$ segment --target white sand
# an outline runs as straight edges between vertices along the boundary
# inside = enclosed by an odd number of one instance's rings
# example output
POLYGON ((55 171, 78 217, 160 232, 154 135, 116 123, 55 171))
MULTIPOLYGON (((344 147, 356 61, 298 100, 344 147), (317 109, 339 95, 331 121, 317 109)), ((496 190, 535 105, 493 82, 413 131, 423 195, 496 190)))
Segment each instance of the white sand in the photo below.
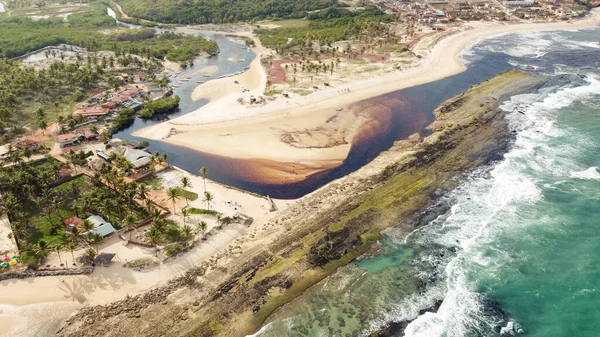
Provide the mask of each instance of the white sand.
MULTIPOLYGON (((270 216, 276 216, 277 212, 269 212, 268 200, 206 180, 206 189, 216 196, 212 207, 226 216, 232 216, 238 212, 254 217, 254 223, 248 227, 237 224, 226 226, 212 235, 185 254, 151 269, 140 271, 136 271, 122 266, 125 261, 142 257, 153 256, 153 249, 143 248, 135 246, 123 246, 123 241, 115 237, 108 238, 100 247, 100 252, 112 252, 118 254, 110 267, 97 267, 90 276, 69 276, 34 278, 19 280, 9 280, 0 282, 0 305, 10 306, 10 310, 0 306, 0 324, 3 324, 3 332, 5 336, 15 336, 17 332, 22 336, 39 336, 38 330, 24 331, 23 327, 32 323, 32 317, 39 312, 48 312, 48 320, 43 324, 49 324, 59 322, 82 305, 102 304, 122 299, 126 295, 136 295, 161 284, 219 253, 225 253, 227 247, 247 232, 257 230, 270 216), (51 314, 53 306, 61 307, 61 315, 51 314), (73 303, 73 306, 63 306, 63 303, 73 303)), ((200 177, 191 175, 185 171, 177 170, 176 179, 185 175, 190 178, 193 186, 190 190, 202 195, 204 191, 204 181, 200 177)), ((216 225, 215 217, 192 216, 187 223, 193 227, 201 220, 208 221, 208 231, 216 225)), ((206 208, 201 197, 189 203, 189 207, 206 208)), ((71 264, 72 258, 70 252, 62 252, 62 261, 71 264)), ((57 254, 51 254, 48 264, 58 266, 57 254)), ((291 201, 276 201, 282 210, 291 201)), ((176 215, 172 219, 180 221, 180 216, 176 215)), ((186 202, 179 201, 182 207, 186 202)))
MULTIPOLYGON (((236 100, 242 96, 237 85, 233 85, 234 77, 211 81, 198 87, 194 94, 195 98, 203 97, 211 99, 210 103, 193 112, 170 121, 140 130, 134 135, 154 139, 163 139, 167 142, 192 148, 204 152, 235 158, 254 158, 293 162, 306 161, 310 162, 335 161, 343 160, 347 154, 347 148, 306 149, 293 147, 280 141, 281 130, 295 130, 299 128, 317 128, 322 125, 324 120, 333 115, 334 109, 343 108, 365 99, 402 89, 435 81, 464 71, 467 67, 459 57, 463 50, 488 37, 515 32, 531 30, 552 30, 586 28, 594 28, 600 21, 599 10, 594 10, 589 17, 578 21, 525 24, 508 24, 484 22, 473 22, 464 27, 460 31, 441 40, 430 50, 425 45, 430 41, 426 40, 415 48, 423 57, 418 67, 390 73, 389 75, 356 82, 348 86, 351 92, 340 94, 337 88, 325 88, 305 97, 294 95, 289 99, 281 98, 262 107, 242 107, 236 100), (173 127, 179 134, 166 138, 173 127)), ((264 91, 265 75, 257 60, 252 63, 252 70, 238 77, 253 84, 260 83, 259 89, 253 86, 251 94, 258 96, 264 91), (254 81, 249 76, 258 76, 254 81)), ((259 54, 267 52, 261 47, 259 54)))
MULTIPOLYGON (((237 102, 229 102, 233 98, 238 98, 234 92, 192 113, 164 124, 143 130, 139 133, 147 138, 162 139, 172 127, 185 123, 191 124, 183 135, 193 140, 185 144, 181 139, 181 144, 208 152, 221 151, 222 155, 232 153, 238 155, 254 147, 280 160, 286 160, 295 156, 293 147, 250 142, 258 133, 286 120, 295 125, 321 124, 324 118, 333 114, 329 110, 392 91, 437 80, 463 71, 466 67, 457 57, 465 48, 487 37, 500 34, 528 30, 547 30, 589 28, 598 25, 598 9, 592 17, 572 23, 558 23, 507 25, 492 23, 471 23, 476 29, 453 35, 439 42, 423 60, 419 68, 353 84, 351 94, 339 95, 335 89, 324 91, 306 98, 296 98, 292 101, 280 100, 261 109, 247 109, 236 106, 237 102), (217 125, 202 126, 220 119, 205 113, 211 108, 229 115, 219 116, 221 120, 230 120, 217 125), (231 137, 227 146, 217 146, 223 137, 231 137), (209 127, 219 130, 212 133, 204 133, 209 127), (236 131, 228 135, 223 133, 229 129, 236 131)), ((89 276, 52 277, 0 282, 0 303, 14 307, 0 307, 0 323, 12 321, 12 317, 31 317, 35 314, 52 313, 53 306, 43 304, 50 302, 67 302, 91 304, 105 303, 120 299, 127 295, 135 295, 161 284, 206 259, 217 251, 221 251, 235 239, 258 227, 274 213, 267 213, 265 202, 261 199, 209 182, 208 190, 215 193, 217 200, 216 208, 221 211, 231 212, 229 201, 239 202, 244 211, 255 217, 255 222, 250 228, 230 227, 209 239, 181 257, 144 272, 138 272, 122 267, 120 260, 108 268, 99 267, 89 276)), ((21 331, 23 321, 16 319, 10 326, 11 330, 3 329, 5 335, 12 336, 21 331)), ((201 178, 193 177, 194 190, 200 194, 204 188, 201 178)), ((317 152, 322 158, 333 157, 339 160, 343 151, 328 153, 317 152)), ((265 136, 264 143, 271 137, 272 144, 278 142, 270 136, 265 136)), ((23 335, 38 336, 33 330, 23 335)), ((258 244, 262 238, 258 237, 252 242, 258 244)), ((110 252, 110 245, 101 249, 110 252)), ((197 200, 192 205, 202 207, 197 200)), ((279 209, 286 208, 282 201, 279 209)), ((169 142, 177 143, 172 137, 169 142)))

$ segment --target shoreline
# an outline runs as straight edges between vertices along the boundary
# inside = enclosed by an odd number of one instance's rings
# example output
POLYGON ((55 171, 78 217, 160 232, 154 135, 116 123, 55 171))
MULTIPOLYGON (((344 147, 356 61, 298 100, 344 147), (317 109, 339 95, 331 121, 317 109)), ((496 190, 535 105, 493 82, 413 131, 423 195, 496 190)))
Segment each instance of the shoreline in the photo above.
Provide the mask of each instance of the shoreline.
POLYGON ((288 98, 280 97, 259 107, 243 107, 236 101, 238 97, 262 96, 266 82, 266 75, 260 64, 260 59, 268 53, 260 44, 259 40, 249 31, 236 34, 251 37, 257 42, 257 56, 248 72, 240 75, 208 82, 197 87, 194 93, 198 97, 209 98, 208 104, 181 117, 133 132, 135 136, 162 141, 202 152, 236 159, 251 160, 257 171, 270 172, 272 181, 300 181, 304 179, 291 173, 293 165, 305 164, 304 168, 312 174, 324 171, 333 167, 322 163, 344 162, 355 139, 373 119, 348 113, 364 100, 399 90, 439 80, 463 72, 467 66, 459 57, 463 52, 482 40, 496 36, 528 30, 552 30, 594 28, 600 23, 600 10, 595 9, 588 17, 574 21, 564 22, 508 24, 481 22, 472 22, 438 40, 421 40, 413 50, 418 54, 424 54, 418 66, 379 77, 348 84, 351 93, 339 94, 336 88, 326 88, 305 97, 293 94, 288 98), (249 76, 260 77, 260 84, 253 87, 249 93, 240 94, 239 87, 225 85, 243 77, 247 81, 249 76), (311 136, 298 139, 300 146, 293 146, 283 140, 300 130, 311 130, 311 136), (346 123, 328 125, 327 120, 341 116, 346 119, 346 123), (220 93, 215 95, 199 96, 202 88, 220 93), (334 134, 339 135, 344 133, 343 144, 331 140, 334 134), (276 162, 280 165, 261 165, 261 161, 276 162), (323 127, 336 130, 338 132, 320 132, 323 127), (435 43, 430 51, 428 43, 435 43), (277 170, 272 170, 272 166, 279 166, 277 170))
POLYGON ((187 280, 185 284, 177 287, 161 287, 151 290, 152 294, 136 296, 128 301, 110 305, 84 308, 69 319, 60 332, 60 336, 92 336, 102 331, 112 331, 114 335, 127 335, 151 332, 171 336, 244 336, 257 330, 277 308, 302 294, 307 289, 365 252, 380 236, 380 231, 392 225, 402 224, 402 228, 409 230, 410 224, 405 221, 428 204, 429 196, 441 188, 450 188, 458 182, 453 177, 464 169, 478 166, 490 156, 496 155, 495 149, 505 138, 506 123, 503 113, 495 110, 491 99, 533 88, 546 81, 541 78, 513 71, 502 74, 446 102, 442 106, 452 105, 455 113, 451 114, 436 111, 437 120, 428 127, 433 133, 426 138, 401 141, 363 168, 322 188, 294 205, 279 217, 283 223, 275 223, 258 239, 262 244, 238 257, 226 259, 219 264, 223 266, 200 278, 196 277, 197 268, 181 280, 187 280), (118 313, 107 317, 102 313, 111 312, 117 308, 118 313))

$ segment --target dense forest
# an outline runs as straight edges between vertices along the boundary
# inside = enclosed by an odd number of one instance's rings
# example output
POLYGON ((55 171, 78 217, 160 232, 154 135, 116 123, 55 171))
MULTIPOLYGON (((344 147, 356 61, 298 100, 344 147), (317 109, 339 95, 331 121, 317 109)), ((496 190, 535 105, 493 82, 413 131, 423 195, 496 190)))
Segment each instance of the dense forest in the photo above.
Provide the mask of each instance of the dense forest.
POLYGON ((92 51, 102 50, 117 51, 126 51, 131 54, 135 54, 178 62, 189 62, 202 51, 214 56, 219 52, 217 43, 213 41, 208 41, 200 37, 172 33, 156 34, 148 29, 131 30, 127 32, 120 31, 110 34, 100 34, 99 29, 116 28, 116 22, 106 14, 106 6, 99 3, 92 6, 88 10, 70 15, 67 21, 59 19, 34 20, 30 18, 0 18, 0 57, 13 58, 44 47, 62 44, 69 44, 87 48, 92 51))
POLYGON ((109 28, 116 27, 116 22, 102 11, 104 7, 97 5, 88 10, 80 13, 75 13, 69 16, 67 21, 59 19, 34 20, 30 18, 18 17, 0 17, 0 57, 13 58, 24 54, 28 52, 48 46, 67 43, 82 46, 95 39, 99 39, 103 36, 97 30, 101 28, 109 28))
POLYGON ((231 22, 260 20, 268 18, 303 18, 308 12, 325 8, 335 5, 338 0, 203 0, 183 1, 161 0, 119 0, 118 2, 126 13, 136 17, 158 22, 184 24, 224 23, 231 22))

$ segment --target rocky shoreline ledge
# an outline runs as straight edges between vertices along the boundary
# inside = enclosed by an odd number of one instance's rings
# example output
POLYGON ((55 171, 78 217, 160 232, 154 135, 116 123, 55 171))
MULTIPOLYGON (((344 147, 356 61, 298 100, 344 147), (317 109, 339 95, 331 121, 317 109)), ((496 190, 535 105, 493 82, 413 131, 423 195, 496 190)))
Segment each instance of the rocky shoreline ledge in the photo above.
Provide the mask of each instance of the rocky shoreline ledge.
POLYGON ((27 270, 23 272, 11 272, 0 274, 0 281, 12 279, 23 279, 37 277, 60 276, 84 275, 88 275, 92 273, 95 267, 83 267, 81 268, 40 268, 36 270, 27 270))
POLYGON ((436 120, 427 128, 431 133, 425 137, 416 134, 405 140, 396 142, 393 147, 359 170, 326 186, 306 197, 290 208, 280 221, 271 222, 255 239, 265 244, 236 257, 225 257, 214 267, 200 266, 171 281, 144 294, 107 305, 84 308, 69 318, 59 332, 60 336, 242 336, 257 331, 274 310, 297 297, 309 288, 368 250, 381 236, 381 230, 397 225, 409 232, 415 227, 414 218, 427 207, 432 197, 455 187, 461 172, 478 166, 498 156, 509 140, 504 112, 498 108, 498 102, 509 96, 536 89, 548 79, 514 71, 508 71, 478 85, 442 104, 435 112, 436 120))

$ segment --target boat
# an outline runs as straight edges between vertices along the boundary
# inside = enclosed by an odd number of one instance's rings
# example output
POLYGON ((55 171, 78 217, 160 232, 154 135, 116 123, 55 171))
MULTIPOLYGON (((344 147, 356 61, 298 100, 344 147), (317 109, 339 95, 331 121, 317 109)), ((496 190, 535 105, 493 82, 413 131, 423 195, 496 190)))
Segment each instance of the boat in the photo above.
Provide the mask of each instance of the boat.
POLYGON ((176 82, 179 84, 182 84, 182 81, 180 80, 176 82))
POLYGON ((241 62, 245 62, 247 60, 243 59, 241 59, 239 60, 240 64, 241 62))
POLYGON ((249 65, 248 67, 244 67, 244 70, 249 70, 250 69, 249 65))
POLYGON ((202 76, 206 77, 211 77, 211 75, 210 75, 205 74, 205 75, 202 76))
POLYGON ((227 77, 229 75, 223 75, 219 77, 217 78, 220 79, 227 77))
POLYGON ((197 83, 201 83, 199 84, 206 83, 203 81, 197 81, 197 83))

